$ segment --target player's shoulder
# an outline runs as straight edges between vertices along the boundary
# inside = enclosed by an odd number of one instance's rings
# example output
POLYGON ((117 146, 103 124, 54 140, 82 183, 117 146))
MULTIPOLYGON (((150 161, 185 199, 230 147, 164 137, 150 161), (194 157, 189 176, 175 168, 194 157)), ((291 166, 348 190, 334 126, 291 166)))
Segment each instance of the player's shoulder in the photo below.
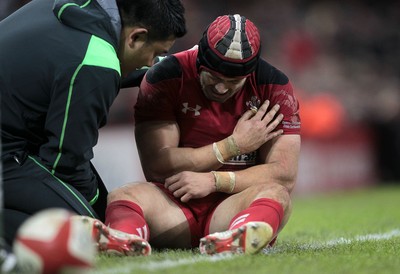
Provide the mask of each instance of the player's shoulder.
POLYGON ((258 66, 256 70, 256 75, 257 83, 261 85, 271 84, 284 85, 288 84, 289 83, 289 79, 286 74, 269 63, 265 60, 261 58, 260 58, 258 66))
POLYGON ((162 81, 176 78, 180 78, 182 74, 182 69, 181 65, 178 60, 174 55, 171 55, 164 58, 149 69, 146 75, 146 81, 152 84, 158 83, 158 82, 162 81))

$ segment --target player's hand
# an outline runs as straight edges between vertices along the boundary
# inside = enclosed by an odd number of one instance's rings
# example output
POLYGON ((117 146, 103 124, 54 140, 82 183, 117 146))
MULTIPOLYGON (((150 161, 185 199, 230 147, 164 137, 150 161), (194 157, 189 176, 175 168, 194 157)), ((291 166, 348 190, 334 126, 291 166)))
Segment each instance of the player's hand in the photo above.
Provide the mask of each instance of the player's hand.
POLYGON ((215 191, 215 181, 214 177, 211 172, 205 173, 194 172, 188 171, 183 171, 166 179, 164 185, 176 198, 180 198, 181 202, 187 202, 192 199, 201 198, 206 196, 215 191))
POLYGON ((278 130, 274 131, 277 126, 279 125, 283 118, 283 114, 277 114, 280 108, 280 105, 275 105, 267 112, 270 103, 267 99, 260 107, 255 114, 252 110, 247 111, 239 120, 232 134, 242 154, 243 153, 248 153, 258 149, 262 145, 268 141, 282 134, 284 130, 278 130))

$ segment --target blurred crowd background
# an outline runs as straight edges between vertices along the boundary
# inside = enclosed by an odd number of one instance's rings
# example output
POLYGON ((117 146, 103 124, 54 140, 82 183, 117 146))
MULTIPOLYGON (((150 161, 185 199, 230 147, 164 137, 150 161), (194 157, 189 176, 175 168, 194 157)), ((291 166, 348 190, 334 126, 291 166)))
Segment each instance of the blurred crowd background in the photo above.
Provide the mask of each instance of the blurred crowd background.
MULTIPOLYGON (((190 48, 197 43, 207 25, 219 15, 238 13, 245 16, 256 24, 260 30, 262 42, 262 56, 269 62, 286 73, 292 81, 301 104, 303 140, 326 145, 351 140, 350 145, 343 147, 351 155, 352 148, 359 142, 368 145, 361 148, 370 150, 373 154, 373 173, 380 182, 391 182, 400 181, 400 1, 350 0, 323 0, 319 1, 305 0, 232 0, 228 1, 208 0, 182 0, 185 6, 188 30, 188 34, 176 42, 171 53, 190 48)), ((120 98, 114 103, 108 126, 133 125, 133 106, 136 94, 135 90, 122 90, 120 98)), ((0 0, 0 19, 4 18, 29 0, 0 0)), ((335 161, 347 160, 338 156, 335 161)), ((327 154, 322 157, 331 157, 327 154)))

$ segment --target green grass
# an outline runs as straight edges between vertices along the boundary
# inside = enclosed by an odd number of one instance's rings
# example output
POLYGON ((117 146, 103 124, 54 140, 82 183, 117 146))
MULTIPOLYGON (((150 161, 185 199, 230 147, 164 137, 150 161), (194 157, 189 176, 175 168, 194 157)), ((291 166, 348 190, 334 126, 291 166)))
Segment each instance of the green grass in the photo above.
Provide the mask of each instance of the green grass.
POLYGON ((154 251, 150 257, 116 257, 98 256, 95 269, 91 272, 98 274, 107 273, 161 273, 165 274, 172 273, 208 274, 213 273, 223 274, 242 273, 299 273, 304 274, 349 273, 400 273, 400 184, 395 185, 349 192, 295 198, 292 216, 285 228, 280 234, 275 248, 265 253, 249 256, 216 256, 212 257, 200 255, 196 249, 191 251, 178 250, 154 251))

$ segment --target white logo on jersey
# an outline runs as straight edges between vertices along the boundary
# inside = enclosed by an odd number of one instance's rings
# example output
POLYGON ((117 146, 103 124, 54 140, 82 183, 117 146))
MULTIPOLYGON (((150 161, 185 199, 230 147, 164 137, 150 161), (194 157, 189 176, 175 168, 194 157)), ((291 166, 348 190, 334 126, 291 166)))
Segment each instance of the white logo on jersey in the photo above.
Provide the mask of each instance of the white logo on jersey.
POLYGON ((200 111, 199 111, 201 108, 202 107, 198 105, 197 104, 195 108, 189 107, 187 102, 182 104, 183 106, 182 112, 186 114, 188 110, 191 111, 193 111, 195 116, 199 116, 200 115, 200 111))
POLYGON ((148 238, 148 229, 146 225, 145 225, 141 228, 136 228, 136 230, 139 236, 144 239, 146 240, 150 240, 148 238))
POLYGON ((234 227, 238 224, 244 222, 245 220, 250 214, 246 214, 242 215, 235 219, 232 223, 229 229, 233 229, 231 228, 234 227))

